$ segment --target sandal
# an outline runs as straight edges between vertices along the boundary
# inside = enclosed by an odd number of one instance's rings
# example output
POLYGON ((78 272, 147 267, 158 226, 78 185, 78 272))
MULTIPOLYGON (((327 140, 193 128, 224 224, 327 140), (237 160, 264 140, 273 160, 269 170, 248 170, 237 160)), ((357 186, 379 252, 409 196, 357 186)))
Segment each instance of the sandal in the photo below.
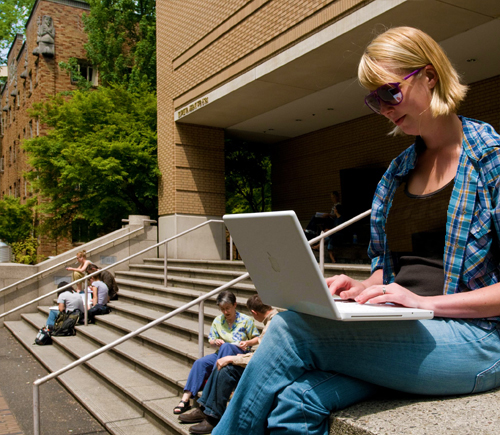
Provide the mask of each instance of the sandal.
POLYGON ((182 401, 182 399, 178 406, 175 407, 173 411, 174 414, 178 415, 183 413, 191 409, 190 401, 189 400, 185 401, 182 401), (181 405, 182 403, 182 407, 181 405))

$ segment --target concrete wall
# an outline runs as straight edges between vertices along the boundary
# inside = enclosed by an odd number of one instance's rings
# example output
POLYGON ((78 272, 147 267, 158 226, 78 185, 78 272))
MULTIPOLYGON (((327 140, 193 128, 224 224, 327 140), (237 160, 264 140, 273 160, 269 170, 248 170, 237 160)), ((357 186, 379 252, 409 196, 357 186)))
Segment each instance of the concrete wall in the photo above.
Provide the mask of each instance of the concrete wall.
MULTIPOLYGON (((114 232, 34 266, 30 266, 7 263, 0 263, 0 313, 4 313, 16 307, 54 290, 62 279, 71 282, 71 273, 64 268, 69 266, 74 267, 76 263, 76 254, 82 250, 89 251, 93 249, 87 256, 90 261, 103 268, 109 265, 106 260, 115 263, 156 244, 157 240, 157 227, 146 223, 143 230, 138 231, 129 237, 125 237, 104 247, 99 247, 123 235, 142 227, 142 219, 150 219, 146 216, 130 216, 128 226, 114 232), (61 263, 62 264, 38 278, 10 289, 2 291, 4 287, 37 273, 48 269, 61 263)), ((22 312, 36 312, 36 303, 6 317, 9 321, 19 319, 22 312)), ((140 262, 147 257, 157 257, 157 249, 152 249, 131 260, 133 263, 140 262)), ((111 272, 118 270, 128 270, 128 261, 111 269, 111 272)), ((54 296, 50 296, 39 302, 40 306, 51 304, 54 296)), ((4 321, 0 319, 2 326, 4 321)))
MULTIPOLYGON (((224 223, 212 223, 199 228, 168 243, 168 258, 183 258, 213 260, 226 260, 226 229, 224 223)), ((174 215, 164 216, 159 218, 159 241, 164 240, 209 220, 220 220, 222 216, 205 216, 183 215, 174 215)), ((164 257, 164 249, 161 247, 159 255, 164 257)))

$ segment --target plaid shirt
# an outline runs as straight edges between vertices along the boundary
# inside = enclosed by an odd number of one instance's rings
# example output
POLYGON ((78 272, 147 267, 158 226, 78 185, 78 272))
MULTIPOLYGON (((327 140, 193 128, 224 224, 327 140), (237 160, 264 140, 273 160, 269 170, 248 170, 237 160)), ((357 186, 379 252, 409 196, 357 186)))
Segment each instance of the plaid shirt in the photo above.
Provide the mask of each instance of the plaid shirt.
MULTIPOLYGON (((500 135, 488 124, 461 117, 463 129, 462 150, 447 214, 447 221, 445 247, 443 256, 445 279, 443 294, 452 294, 477 289, 500 282, 500 271, 498 265, 498 252, 500 227, 500 135)), ((418 136, 416 142, 396 158, 392 162, 379 184, 374 195, 371 218, 371 240, 368 252, 372 262, 372 271, 383 268, 383 280, 385 284, 393 282, 395 277, 392 256, 388 247, 385 231, 385 225, 395 192, 405 176, 415 167, 419 148, 425 145, 418 136)), ((488 319, 475 319, 471 321, 482 327, 489 329, 495 327, 500 317, 488 319)))

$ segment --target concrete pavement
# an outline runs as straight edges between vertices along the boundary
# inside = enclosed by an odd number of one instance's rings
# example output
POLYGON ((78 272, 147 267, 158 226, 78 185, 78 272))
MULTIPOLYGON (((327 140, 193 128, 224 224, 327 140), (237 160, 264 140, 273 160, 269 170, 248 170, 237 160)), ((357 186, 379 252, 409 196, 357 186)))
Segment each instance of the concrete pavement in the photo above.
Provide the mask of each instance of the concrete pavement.
MULTIPOLYGON (((0 326, 0 365, 1 369, 0 384, 0 435, 28 435, 33 433, 33 391, 32 382, 48 374, 47 370, 4 328, 0 326)), ((41 434, 60 435, 66 434, 79 435, 105 434, 109 433, 55 380, 52 380, 40 387, 41 411, 41 434)))

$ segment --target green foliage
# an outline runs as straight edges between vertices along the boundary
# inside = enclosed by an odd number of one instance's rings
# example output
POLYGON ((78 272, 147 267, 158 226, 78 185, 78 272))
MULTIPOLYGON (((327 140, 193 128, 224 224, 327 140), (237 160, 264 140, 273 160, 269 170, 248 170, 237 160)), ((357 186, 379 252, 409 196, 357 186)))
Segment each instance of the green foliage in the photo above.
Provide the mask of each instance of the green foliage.
POLYGON ((16 263, 27 264, 36 264, 43 259, 41 256, 37 255, 37 250, 39 246, 39 243, 37 239, 33 237, 30 237, 20 242, 16 242, 11 245, 15 260, 16 263))
MULTIPOLYGON (((72 82, 76 83, 79 90, 86 91, 91 90, 93 86, 92 83, 82 76, 78 67, 78 62, 76 58, 71 58, 66 62, 59 62, 60 68, 67 71, 71 78, 72 82)), ((72 92, 68 92, 68 94, 72 94, 72 92)))
POLYGON ((23 146, 29 155, 29 163, 34 169, 26 175, 39 195, 47 201, 40 202, 39 209, 46 216, 40 230, 55 238, 69 234, 73 220, 84 219, 91 225, 101 227, 104 232, 121 227, 121 220, 131 214, 142 214, 154 217, 157 213, 157 187, 159 172, 157 165, 156 94, 140 88, 133 93, 121 86, 99 87, 92 92, 74 91, 71 100, 67 101, 60 95, 46 102, 38 104, 31 114, 51 128, 46 135, 25 141, 23 146))
POLYGON ((130 90, 145 82, 151 89, 156 89, 156 0, 88 0, 91 8, 90 14, 84 16, 85 29, 89 39, 86 45, 87 55, 92 64, 98 67, 100 82, 106 85, 110 83, 117 83, 126 84, 130 90))
POLYGON ((270 146, 265 144, 227 140, 225 146, 226 184, 226 213, 262 212, 271 210, 271 165, 270 146))
POLYGON ((2 0, 0 10, 0 65, 5 64, 7 60, 6 57, 9 49, 17 33, 23 33, 25 23, 36 0, 2 0))
POLYGON ((5 196, 3 200, 0 200, 0 239, 10 245, 18 242, 22 242, 32 236, 33 230, 33 213, 32 208, 34 204, 31 201, 26 204, 21 204, 20 199, 9 196, 5 196))

